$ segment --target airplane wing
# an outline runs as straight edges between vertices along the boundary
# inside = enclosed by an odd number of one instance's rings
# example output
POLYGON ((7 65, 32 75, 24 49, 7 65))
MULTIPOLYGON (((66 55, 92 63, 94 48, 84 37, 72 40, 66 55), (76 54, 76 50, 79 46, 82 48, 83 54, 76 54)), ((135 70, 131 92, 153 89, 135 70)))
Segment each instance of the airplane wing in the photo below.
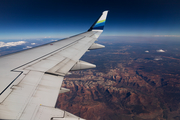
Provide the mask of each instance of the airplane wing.
POLYGON ((102 32, 106 19, 108 11, 104 11, 100 17, 91 27, 88 31, 68 38, 40 46, 30 49, 7 55, 0 57, 0 120, 73 120, 79 120, 82 119, 72 114, 60 109, 56 108, 55 107, 58 95, 61 93, 69 91, 68 89, 61 87, 64 76, 68 74, 72 70, 78 70, 92 68, 96 67, 95 65, 79 60, 86 51, 93 49, 102 48, 105 46, 95 43, 94 43, 102 32))

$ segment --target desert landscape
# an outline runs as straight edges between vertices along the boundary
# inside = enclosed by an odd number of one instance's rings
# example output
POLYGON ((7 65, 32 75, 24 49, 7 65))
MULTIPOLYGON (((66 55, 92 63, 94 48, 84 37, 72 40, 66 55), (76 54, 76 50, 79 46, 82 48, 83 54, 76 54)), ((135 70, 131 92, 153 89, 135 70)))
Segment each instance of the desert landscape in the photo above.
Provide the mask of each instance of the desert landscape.
POLYGON ((105 40, 99 42, 107 47, 105 49, 95 50, 86 53, 82 58, 82 60, 90 62, 96 64, 97 68, 93 69, 78 71, 71 71, 72 74, 65 77, 62 87, 70 89, 70 92, 64 93, 59 95, 58 100, 56 106, 61 109, 66 110, 76 115, 89 120, 180 120, 180 83, 179 79, 180 67, 179 61, 180 61, 179 47, 179 43, 176 41, 170 44, 170 45, 166 42, 162 43, 161 41, 153 42, 148 40, 143 42, 135 41, 130 41, 126 42, 117 39, 110 42, 105 40))

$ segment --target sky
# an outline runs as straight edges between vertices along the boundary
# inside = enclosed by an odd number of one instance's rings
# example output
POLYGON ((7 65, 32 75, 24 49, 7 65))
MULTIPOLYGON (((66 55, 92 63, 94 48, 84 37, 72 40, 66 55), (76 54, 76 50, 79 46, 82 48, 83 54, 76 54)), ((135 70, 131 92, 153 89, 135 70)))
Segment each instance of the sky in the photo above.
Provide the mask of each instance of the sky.
POLYGON ((102 13, 105 10, 109 10, 108 16, 102 36, 144 36, 167 37, 180 37, 180 0, 0 0, 0 40, 17 39, 27 39, 50 38, 62 38, 70 36, 84 32, 90 28, 90 27, 102 13))

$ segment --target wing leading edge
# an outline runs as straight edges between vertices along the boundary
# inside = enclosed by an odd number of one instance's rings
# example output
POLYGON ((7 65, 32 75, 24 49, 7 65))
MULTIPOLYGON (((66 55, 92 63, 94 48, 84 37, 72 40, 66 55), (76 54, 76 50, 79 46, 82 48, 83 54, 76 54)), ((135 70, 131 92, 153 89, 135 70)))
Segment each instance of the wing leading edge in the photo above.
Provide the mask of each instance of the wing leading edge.
POLYGON ((108 11, 104 11, 100 17, 91 27, 88 31, 66 39, 58 41, 31 49, 0 57, 0 115, 0 119, 5 119, 28 120, 59 120, 64 119, 68 120, 73 119, 82 119, 78 117, 60 109, 54 108, 57 100, 58 94, 65 92, 70 90, 61 87, 62 82, 65 75, 71 70, 78 70, 92 68, 96 67, 95 65, 79 60, 86 51, 93 49, 102 48, 105 46, 95 43, 94 43, 103 31, 104 26, 108 11))

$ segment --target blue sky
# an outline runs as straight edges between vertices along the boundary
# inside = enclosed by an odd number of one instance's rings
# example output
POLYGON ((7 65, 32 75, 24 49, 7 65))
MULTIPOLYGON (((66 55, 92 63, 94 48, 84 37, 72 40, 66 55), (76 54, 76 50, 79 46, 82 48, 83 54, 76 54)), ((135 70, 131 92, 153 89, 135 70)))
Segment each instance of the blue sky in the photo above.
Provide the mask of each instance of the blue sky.
POLYGON ((108 18, 107 19, 103 36, 108 36, 112 35, 117 36, 167 36, 180 37, 180 8, 179 10, 180 2, 177 0, 113 0, 54 0, 0 0, 0 40, 17 39, 42 38, 48 37, 53 38, 61 38, 80 33, 86 31, 94 22, 101 14, 105 10, 109 10, 108 18))

